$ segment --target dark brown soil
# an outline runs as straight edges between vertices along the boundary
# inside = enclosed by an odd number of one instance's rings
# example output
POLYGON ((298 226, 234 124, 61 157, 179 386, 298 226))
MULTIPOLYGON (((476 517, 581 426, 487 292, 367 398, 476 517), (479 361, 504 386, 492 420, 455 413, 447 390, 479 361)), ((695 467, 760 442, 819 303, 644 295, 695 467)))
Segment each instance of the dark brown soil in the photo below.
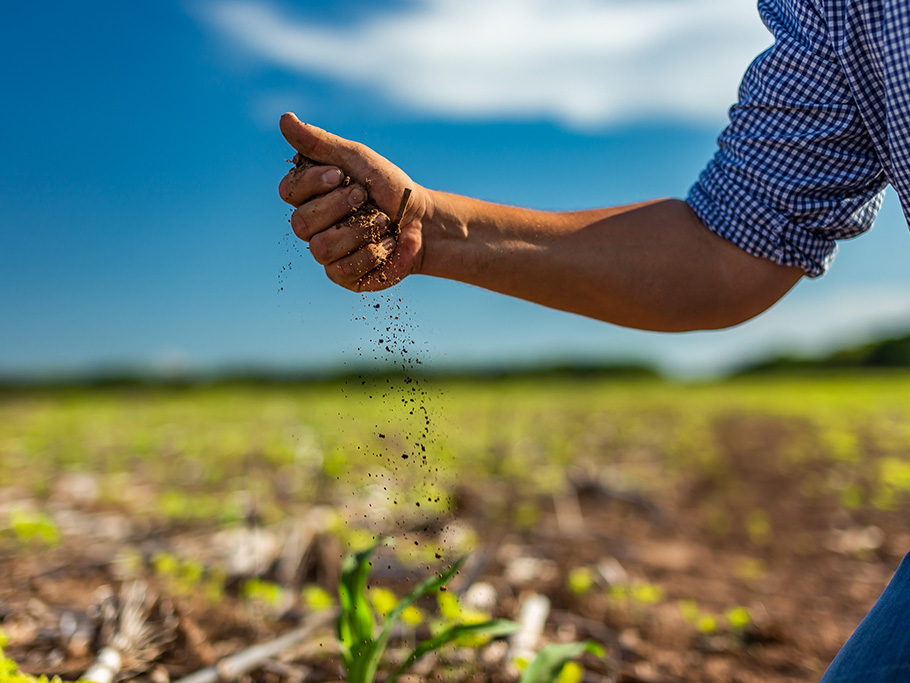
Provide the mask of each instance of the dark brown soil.
MULTIPOLYGON (((682 681, 759 683, 817 681, 836 651, 875 600, 910 543, 900 512, 863 511, 847 518, 834 500, 804 496, 800 489, 806 477, 767 465, 783 432, 774 421, 741 418, 721 426, 722 446, 730 466, 723 479, 749 482, 738 502, 722 508, 727 520, 744 519, 759 500, 774 530, 773 538, 754 538, 745 533, 719 533, 704 511, 720 481, 702 476, 651 500, 590 480, 577 480, 572 495, 534 500, 539 517, 533 525, 522 524, 516 497, 513 510, 494 515, 486 501, 503 498, 501 484, 465 481, 455 493, 457 519, 480 533, 479 547, 451 590, 458 591, 477 581, 489 583, 497 593, 496 615, 515 619, 521 597, 536 591, 550 597, 552 607, 545 635, 546 640, 592 639, 604 645, 608 655, 604 660, 586 654, 586 681, 682 681), (721 626, 715 632, 701 632, 683 617, 680 601, 696 601, 699 611, 720 617, 734 605, 748 608, 753 621, 742 634, 721 626), (620 599, 603 589, 603 578, 611 571, 625 572, 625 583, 659 587, 657 600, 620 599), (578 566, 605 567, 596 588, 578 596, 567 587, 566 576, 578 566), (864 544, 862 533, 869 530, 873 542, 864 544)), ((64 613, 91 622, 93 596, 103 584, 117 585, 123 551, 130 548, 145 564, 138 570, 171 602, 179 621, 176 637, 153 667, 139 677, 157 683, 178 678, 293 627, 306 613, 298 602, 271 616, 255 612, 239 595, 238 580, 228 580, 225 597, 212 605, 196 594, 174 594, 149 568, 152 550, 203 541, 219 530, 202 525, 161 528, 136 523, 131 534, 115 542, 71 536, 56 550, 6 551, 0 557, 0 626, 11 640, 7 652, 27 671, 74 679, 85 671, 98 644, 79 649, 68 642, 60 627, 64 613)), ((247 677, 259 681, 338 681, 340 670, 328 636, 247 677)), ((319 533, 290 579, 293 589, 315 581, 334 591, 342 549, 331 533, 319 533)), ((374 580, 403 590, 426 571, 402 566, 391 553, 374 564, 374 580)), ((473 662, 455 667, 446 680, 508 681, 502 665, 473 662)), ((437 530, 430 519, 424 528, 410 533, 409 538, 431 537, 437 530)), ((98 518, 115 513, 90 507, 76 512, 98 518)), ((262 577, 279 582, 280 569, 274 565, 263 570, 262 577)), ((424 676, 436 681, 444 665, 440 662, 424 676)))

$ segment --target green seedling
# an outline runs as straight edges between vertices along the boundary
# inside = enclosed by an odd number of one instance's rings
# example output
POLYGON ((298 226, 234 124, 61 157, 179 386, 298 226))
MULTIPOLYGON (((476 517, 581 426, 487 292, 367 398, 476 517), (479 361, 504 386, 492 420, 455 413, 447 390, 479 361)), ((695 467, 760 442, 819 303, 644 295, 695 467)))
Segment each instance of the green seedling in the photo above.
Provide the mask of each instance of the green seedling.
POLYGON ((701 633, 705 635, 710 635, 716 632, 718 628, 718 622, 716 616, 712 614, 700 614, 695 622, 696 629, 701 633))
POLYGON ((687 622, 694 625, 699 619, 700 611, 696 602, 691 599, 685 599, 678 602, 681 614, 685 620, 687 622))
POLYGON ((749 539, 754 545, 761 546, 767 545, 771 542, 773 535, 773 530, 772 525, 767 513, 763 510, 759 509, 754 509, 748 515, 746 521, 746 529, 749 539))
POLYGON ((226 577, 224 570, 219 568, 208 569, 200 562, 188 559, 183 559, 171 553, 165 552, 158 552, 152 560, 152 566, 156 574, 166 586, 168 591, 176 596, 189 597, 201 592, 209 604, 218 604, 223 600, 226 577))
MULTIPOLYGON (((464 562, 463 558, 444 571, 427 577, 408 595, 397 602, 378 622, 367 595, 366 586, 370 570, 370 559, 382 538, 364 551, 347 556, 344 561, 339 591, 340 612, 337 622, 337 632, 343 664, 347 672, 347 683, 373 683, 393 629, 403 618, 407 610, 422 597, 439 591, 456 573, 464 562)), ((479 623, 453 625, 434 636, 419 643, 385 681, 393 683, 421 657, 467 635, 484 634, 493 637, 509 635, 517 630, 517 625, 507 620, 489 620, 479 623)))
POLYGON ((572 661, 565 663, 556 680, 556 683, 582 683, 584 676, 584 668, 576 662, 572 661))
POLYGON ((659 603, 663 598, 663 590, 657 585, 644 582, 634 584, 631 588, 631 597, 635 602, 646 605, 651 605, 659 603))
POLYGON ((580 667, 575 666, 566 668, 570 661, 588 652, 600 657, 604 657, 604 649, 599 645, 590 641, 574 643, 554 643, 544 647, 522 673, 519 683, 552 683, 556 681, 560 683, 570 683, 574 680, 579 680, 578 675, 580 667))
MULTIPOLYGON (((480 624, 490 620, 490 615, 477 609, 467 608, 460 603, 457 597, 450 592, 440 592, 436 594, 439 617, 431 622, 431 630, 435 633, 440 633, 453 626, 457 625, 480 624)), ((481 647, 488 643, 490 639, 489 635, 481 633, 473 634, 469 633, 461 636, 455 641, 456 645, 471 648, 481 647)))
POLYGON ((588 593, 595 585, 597 580, 595 572, 590 567, 577 567, 569 571, 567 582, 570 591, 577 596, 582 596, 588 593))
POLYGON ((663 598, 663 591, 660 586, 646 582, 637 582, 633 584, 617 584, 610 587, 608 594, 610 597, 618 601, 630 600, 634 603, 641 605, 651 605, 659 603, 663 598))
POLYGON ((262 580, 257 578, 253 578, 246 581, 243 585, 242 593, 245 599, 250 602, 260 604, 269 608, 276 608, 280 606, 285 598, 284 589, 279 585, 273 582, 262 580))
POLYGON ((736 633, 741 634, 749 627, 752 622, 752 616, 747 608, 740 606, 736 606, 727 610, 724 615, 732 630, 736 633))
POLYGON ((59 677, 55 677, 51 679, 44 675, 36 677, 20 671, 15 662, 4 655, 3 649, 6 645, 6 638, 0 630, 0 683, 63 683, 59 677))
POLYGON ((678 604, 682 617, 700 633, 704 635, 710 635, 716 632, 718 627, 718 620, 715 614, 707 612, 702 612, 695 601, 691 599, 679 600, 678 604))
MULTIPOLYGON (((703 635, 712 635, 719 631, 721 623, 719 616, 709 612, 702 612, 694 600, 688 599, 679 601, 680 611, 684 619, 703 635)), ((733 606, 725 611, 723 616, 729 627, 729 632, 736 636, 741 638, 745 631, 752 623, 752 616, 748 609, 742 606, 733 606)))
POLYGON ((301 598, 308 609, 315 611, 322 611, 330 609, 334 606, 334 601, 331 595, 319 586, 314 584, 309 584, 303 588, 301 598))
POLYGON ((16 538, 24 545, 43 545, 49 547, 54 547, 60 544, 60 532, 53 520, 49 516, 39 513, 31 513, 21 510, 13 510, 10 514, 9 525, 16 538))

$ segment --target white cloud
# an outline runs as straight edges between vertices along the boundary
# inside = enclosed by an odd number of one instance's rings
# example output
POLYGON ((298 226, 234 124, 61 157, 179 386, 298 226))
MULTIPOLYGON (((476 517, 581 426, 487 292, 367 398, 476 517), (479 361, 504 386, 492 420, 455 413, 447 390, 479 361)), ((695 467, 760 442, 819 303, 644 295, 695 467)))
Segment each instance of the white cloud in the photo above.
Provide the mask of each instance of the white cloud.
POLYGON ((227 0, 204 5, 203 17, 228 39, 262 59, 292 71, 328 77, 352 86, 373 89, 390 101, 416 111, 449 117, 480 118, 547 117, 574 125, 606 124, 643 116, 718 122, 735 98, 736 88, 746 66, 772 40, 760 21, 753 0, 416 0, 408 7, 342 25, 311 21, 273 5, 241 0, 227 0))

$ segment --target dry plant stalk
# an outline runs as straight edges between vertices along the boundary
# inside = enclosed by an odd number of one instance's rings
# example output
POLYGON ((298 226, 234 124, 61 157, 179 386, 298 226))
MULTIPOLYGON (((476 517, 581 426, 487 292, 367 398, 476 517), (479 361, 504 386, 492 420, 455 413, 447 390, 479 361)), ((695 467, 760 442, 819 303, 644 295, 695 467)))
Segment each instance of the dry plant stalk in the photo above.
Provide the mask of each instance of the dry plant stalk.
POLYGON ((92 665, 80 679, 97 683, 112 683, 122 670, 135 671, 143 670, 163 652, 165 646, 173 639, 177 621, 173 611, 160 606, 164 614, 160 624, 152 624, 149 620, 150 613, 155 606, 160 604, 155 596, 150 593, 146 583, 136 581, 121 587, 119 598, 110 593, 102 597, 99 607, 99 613, 102 621, 101 634, 104 645, 92 665))
POLYGON ((236 654, 221 659, 215 666, 208 667, 176 681, 173 683, 214 683, 233 680, 248 672, 261 666, 269 660, 307 640, 318 629, 331 623, 338 615, 337 610, 331 610, 314 616, 300 627, 268 642, 253 646, 236 654))
POLYGON ((550 610, 550 600, 542 594, 533 593, 526 596, 521 605, 519 616, 519 630, 510 638, 510 646, 507 661, 512 662, 520 658, 530 661, 534 658, 536 646, 543 632, 550 610))

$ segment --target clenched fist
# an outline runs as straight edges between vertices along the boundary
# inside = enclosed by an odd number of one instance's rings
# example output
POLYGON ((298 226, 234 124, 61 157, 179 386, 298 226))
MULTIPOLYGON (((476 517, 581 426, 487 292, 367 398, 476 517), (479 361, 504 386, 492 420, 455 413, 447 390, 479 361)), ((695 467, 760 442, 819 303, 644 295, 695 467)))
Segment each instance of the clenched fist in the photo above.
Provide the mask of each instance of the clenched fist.
POLYGON ((387 288, 419 269, 423 253, 422 226, 431 202, 429 193, 415 183, 402 171, 377 153, 361 144, 338 137, 316 127, 303 123, 293 114, 282 115, 280 127, 285 138, 297 151, 294 161, 295 165, 279 183, 279 193, 282 199, 296 208, 291 217, 291 225, 296 235, 309 244, 310 252, 333 282, 353 291, 373 291, 387 288))

